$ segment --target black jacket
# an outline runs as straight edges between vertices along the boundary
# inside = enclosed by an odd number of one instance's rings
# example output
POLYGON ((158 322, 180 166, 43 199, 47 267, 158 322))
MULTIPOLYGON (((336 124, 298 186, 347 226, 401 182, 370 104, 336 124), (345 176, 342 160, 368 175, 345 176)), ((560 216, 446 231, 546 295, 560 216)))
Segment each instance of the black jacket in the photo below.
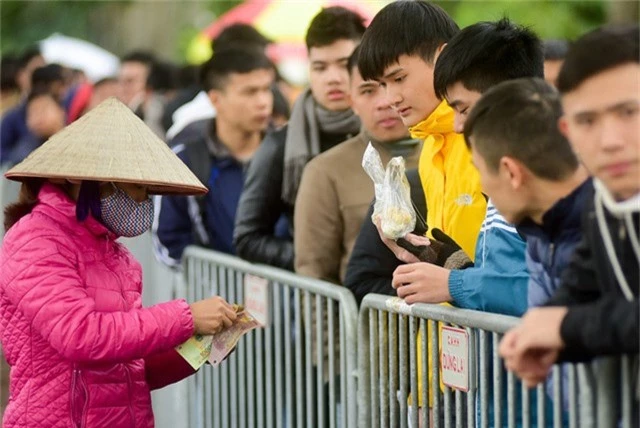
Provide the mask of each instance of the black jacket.
MULTIPOLYGON (((293 215, 294 207, 282 199, 282 191, 286 135, 288 127, 286 126, 267 135, 254 155, 248 169, 243 190, 237 210, 234 237, 234 242, 238 256, 251 262, 265 264, 293 271, 294 267, 294 249, 292 238, 279 238, 274 235, 278 222, 285 218, 290 226, 290 236, 293 236, 293 215)), ((346 135, 320 134, 321 151, 327 150, 350 137, 346 135)))
POLYGON ((633 219, 635 230, 627 230, 624 220, 616 218, 603 207, 607 224, 616 254, 627 282, 634 296, 634 301, 627 300, 617 280, 600 231, 595 211, 594 199, 590 198, 583 217, 583 237, 577 248, 570 265, 564 273, 561 285, 546 306, 569 306, 569 310, 561 326, 561 336, 566 345, 565 350, 559 358, 564 361, 586 361, 593 357, 604 355, 637 354, 639 350, 639 330, 640 310, 638 297, 640 280, 639 273, 640 267, 633 250, 629 234, 638 232, 639 215, 635 212, 633 219))
MULTIPOLYGON (((344 284, 354 295, 359 306, 365 296, 370 293, 374 293, 390 295, 395 295, 396 291, 391 285, 393 273, 397 267, 402 264, 381 240, 376 227, 371 220, 373 212, 373 202, 366 216, 354 246, 347 268, 344 284)), ((426 200, 417 169, 406 172, 411 188, 411 196, 415 207, 425 219, 427 215, 426 200)), ((414 234, 426 234, 426 229, 418 221, 414 234)))

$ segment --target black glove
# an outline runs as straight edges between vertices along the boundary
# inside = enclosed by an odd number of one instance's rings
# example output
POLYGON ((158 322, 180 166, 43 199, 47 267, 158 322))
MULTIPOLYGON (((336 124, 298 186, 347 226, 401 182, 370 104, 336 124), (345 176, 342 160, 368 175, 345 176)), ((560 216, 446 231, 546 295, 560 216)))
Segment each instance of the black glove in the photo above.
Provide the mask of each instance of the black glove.
POLYGON ((405 249, 414 255, 421 261, 437 265, 451 270, 456 269, 463 269, 474 266, 472 261, 455 241, 439 229, 435 228, 431 230, 434 239, 430 239, 430 246, 417 246, 412 244, 402 237, 396 241, 399 246, 405 249))

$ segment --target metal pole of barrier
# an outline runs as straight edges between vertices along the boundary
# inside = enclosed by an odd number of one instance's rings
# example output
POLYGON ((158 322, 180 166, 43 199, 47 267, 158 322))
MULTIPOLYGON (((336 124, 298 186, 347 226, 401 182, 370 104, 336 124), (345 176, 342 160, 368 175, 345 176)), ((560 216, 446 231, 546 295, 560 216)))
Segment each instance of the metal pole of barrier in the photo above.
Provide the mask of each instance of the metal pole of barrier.
POLYGON ((545 407, 546 397, 546 393, 544 383, 540 383, 536 388, 537 404, 537 418, 538 426, 546 426, 546 411, 545 407))
MULTIPOLYGON (((400 379, 400 426, 403 428, 407 428, 408 424, 408 410, 407 401, 409 394, 407 382, 409 377, 407 347, 408 349, 407 338, 407 317, 404 315, 400 315, 399 320, 399 343, 400 379)), ((416 399, 416 396, 411 398, 416 399)))
POLYGON ((531 415, 530 396, 530 392, 528 387, 523 383, 521 383, 522 407, 522 428, 531 428, 531 415))
POLYGON ((502 398, 502 365, 497 352, 499 344, 499 334, 495 333, 492 333, 492 345, 493 367, 493 383, 494 405, 494 426, 498 427, 502 427, 502 408, 501 404, 502 398))
MULTIPOLYGON (((444 428, 452 428, 452 424, 451 417, 452 413, 451 398, 451 388, 445 386, 444 391, 443 399, 444 403, 444 428)), ((433 416, 438 418, 438 415, 433 416)), ((435 369, 435 363, 433 368, 435 369)))
MULTIPOLYGON (((232 411, 232 409, 238 409, 239 405, 238 388, 238 376, 239 372, 238 367, 238 360, 237 355, 232 355, 227 361, 227 370, 225 370, 228 376, 230 395, 231 408, 229 409, 229 413, 231 422, 230 427, 234 428, 238 427, 238 411, 232 411)), ((225 276, 227 295, 229 296, 228 300, 232 302, 237 302, 233 271, 229 268, 225 268, 225 276)))
POLYGON ((389 373, 389 391, 387 396, 382 399, 390 403, 390 417, 391 427, 397 428, 399 423, 400 413, 399 402, 397 396, 397 392, 399 389, 399 377, 400 375, 398 354, 399 356, 398 327, 398 314, 388 313, 388 327, 386 336, 389 343, 389 350, 388 348, 390 365, 388 375, 389 373))
POLYGON ((389 337, 388 322, 388 314, 383 312, 378 318, 379 344, 378 350, 379 354, 378 359, 379 359, 381 371, 379 379, 380 396, 378 397, 380 406, 380 414, 382 425, 386 425, 390 423, 389 410, 389 398, 391 397, 389 387, 389 375, 390 371, 389 364, 389 356, 388 341, 389 337))
POLYGON ((597 418, 598 428, 614 427, 617 423, 616 413, 617 396, 618 398, 617 383, 619 382, 618 369, 618 365, 616 359, 607 357, 601 359, 598 363, 596 372, 597 392, 597 418))
POLYGON ((458 390, 454 390, 455 404, 455 414, 456 420, 455 422, 456 428, 463 428, 465 422, 466 422, 463 418, 463 405, 462 392, 458 390))
POLYGON ((621 402, 622 424, 623 428, 632 428, 632 411, 633 391, 631 387, 632 380, 630 356, 622 356, 620 363, 620 373, 619 382, 622 386, 621 391, 621 402))
MULTIPOLYGON (((305 378, 309 380, 313 379, 313 361, 311 357, 313 354, 313 338, 315 333, 317 341, 317 333, 313 332, 312 309, 315 303, 312 299, 313 297, 309 291, 304 291, 304 303, 305 349, 305 353, 307 357, 305 359, 305 378)), ((313 394, 312 390, 313 384, 310 381, 306 383, 307 426, 313 426, 314 422, 312 409, 314 404, 313 401, 313 394)))
POLYGON ((413 317, 409 317, 409 347, 410 357, 409 362, 410 368, 409 372, 410 376, 410 384, 412 400, 411 401, 411 427, 418 427, 418 421, 419 411, 418 407, 419 401, 419 392, 417 374, 416 345, 417 331, 416 327, 417 323, 417 319, 413 317))
MULTIPOLYGON (((336 405, 335 382, 335 377, 336 373, 335 366, 335 358, 336 354, 335 343, 335 322, 334 303, 332 299, 326 299, 327 303, 328 323, 328 345, 329 357, 328 366, 329 374, 328 378, 329 396, 329 412, 330 428, 335 428, 336 424, 336 405)), ((345 348, 339 340, 340 352, 345 348)), ((341 372, 340 376, 348 376, 347 372, 341 372)), ((322 342, 324 345, 324 338, 322 342)))
MULTIPOLYGON (((421 363, 422 367, 422 384, 423 388, 422 399, 422 403, 423 403, 421 411, 422 415, 422 419, 427 427, 429 427, 432 425, 430 421, 429 414, 429 404, 428 398, 430 389, 428 373, 429 370, 428 365, 428 353, 426 349, 423 349, 423 352, 421 352, 422 359, 421 363)), ((425 332, 427 331, 427 321, 424 319, 420 319, 420 331, 425 332)), ((421 346, 418 343, 417 346, 421 346)))
MULTIPOLYGON (((255 407, 254 405, 247 409, 248 399, 255 392, 253 388, 247 388, 248 378, 252 375, 248 370, 248 365, 244 355, 250 338, 255 334, 252 332, 240 338, 235 354, 237 362, 237 382, 236 387, 238 404, 236 408, 239 409, 238 414, 238 426, 245 428, 248 422, 247 417, 250 417, 255 407)), ((230 271, 231 283, 232 290, 235 294, 234 302, 243 305, 245 300, 244 295, 243 278, 241 273, 237 271, 230 271)))
POLYGON ((358 321, 358 382, 357 386, 358 392, 359 420, 358 426, 361 428, 367 428, 371 426, 371 407, 375 407, 372 401, 371 390, 369 382, 371 377, 372 368, 368 351, 371 341, 372 333, 370 330, 370 320, 373 309, 362 307, 360 313, 358 321))
MULTIPOLYGON (((255 343, 252 342, 247 354, 248 359, 252 358, 251 354, 253 350, 256 357, 255 366, 255 392, 256 410, 255 419, 250 421, 250 427, 256 426, 263 428, 267 419, 265 412, 265 401, 270 394, 265 388, 265 379, 271 384, 268 379, 268 375, 266 374, 264 365, 266 360, 264 337, 266 327, 257 328, 255 335, 255 343)), ((253 402, 249 404, 252 406, 253 402)))
POLYGON ((323 299, 320 295, 316 295, 316 324, 317 328, 316 333, 316 346, 318 347, 316 356, 317 360, 316 383, 316 394, 318 417, 318 427, 325 427, 325 409, 324 382, 324 342, 322 334, 324 330, 324 308, 323 299))
MULTIPOLYGON (((432 365, 429 369, 432 375, 431 389, 433 398, 433 407, 431 412, 434 427, 439 428, 440 426, 440 399, 441 395, 439 374, 438 339, 438 326, 436 322, 432 320, 429 320, 428 327, 432 332, 431 339, 431 359, 432 365)), ((425 338, 424 342, 427 343, 427 333, 425 330, 425 338)), ((425 345, 425 352, 428 349, 425 345)), ((424 404, 427 405, 428 402, 424 404)))
POLYGON ((569 428, 578 428, 578 415, 579 415, 577 403, 577 380, 576 369, 575 365, 571 365, 567 367, 568 371, 568 386, 569 406, 569 410, 568 414, 569 418, 569 428))
POLYGON ((285 360, 285 364, 284 368, 286 381, 286 385, 284 393, 286 394, 286 422, 287 426, 293 426, 294 422, 293 399, 292 395, 294 385, 293 378, 294 368, 292 365, 292 355, 291 344, 292 340, 291 327, 291 301, 290 286, 284 286, 284 311, 285 315, 283 320, 285 327, 284 332, 285 360))
POLYGON ((594 428, 596 423, 595 410, 595 385, 593 377, 592 368, 592 364, 579 364, 577 368, 577 372, 579 388, 578 392, 579 398, 579 413, 580 428, 594 428))
POLYGON ((480 342, 480 406, 481 410, 480 419, 481 419, 480 424, 481 428, 488 428, 488 404, 489 400, 488 385, 489 381, 488 376, 489 369, 488 360, 488 351, 487 346, 488 340, 486 331, 480 330, 479 338, 480 342))
MULTIPOLYGON (((370 401, 371 403, 379 397, 379 393, 377 389, 377 377, 379 374, 379 367, 376 349, 375 348, 375 341, 369 341, 370 349, 369 348, 370 361, 370 401)), ((377 327, 378 311, 369 311, 369 329, 370 337, 376 337, 378 333, 377 327)), ((371 415, 371 422, 373 427, 377 427, 380 426, 380 421, 378 412, 379 406, 375 405, 370 405, 371 415)))
POLYGON ((466 394, 467 427, 476 427, 476 415, 475 406, 477 394, 477 380, 478 376, 477 372, 478 368, 478 351, 476 329, 467 328, 469 339, 469 388, 466 394))
POLYGON ((304 400, 301 396, 305 390, 302 366, 302 354, 303 334, 301 316, 301 298, 299 288, 294 288, 294 311, 295 333, 295 339, 294 343, 295 347, 295 388, 296 398, 295 396, 297 426, 303 426, 304 416, 304 400))
MULTIPOLYGON (((285 426, 285 401, 283 383, 287 375, 283 373, 284 369, 283 356, 282 349, 287 346, 284 342, 283 337, 283 324, 286 331, 287 321, 283 321, 283 310, 282 306, 284 298, 283 289, 277 282, 272 284, 274 308, 274 320, 273 327, 275 335, 275 347, 273 348, 275 364, 275 374, 276 392, 275 397, 276 407, 275 411, 276 415, 276 419, 272 426, 273 427, 285 426)), ((291 423, 290 417, 288 422, 291 423)), ((287 410, 287 417, 289 416, 287 410)))
POLYGON ((554 366, 552 371, 553 381, 553 422, 554 428, 562 428, 562 410, 563 406, 562 383, 562 376, 563 372, 559 366, 554 366))
POLYGON ((515 382, 515 376, 511 371, 507 371, 507 399, 508 421, 508 428, 515 428, 516 422, 515 423, 516 415, 516 402, 515 391, 516 387, 515 382))

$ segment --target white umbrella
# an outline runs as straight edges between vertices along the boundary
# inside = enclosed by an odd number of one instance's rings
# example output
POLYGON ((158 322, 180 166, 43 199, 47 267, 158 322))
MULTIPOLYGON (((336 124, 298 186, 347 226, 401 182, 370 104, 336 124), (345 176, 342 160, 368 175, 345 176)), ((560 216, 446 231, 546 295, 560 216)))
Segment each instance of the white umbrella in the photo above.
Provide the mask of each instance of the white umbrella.
POLYGON ((119 67, 119 61, 118 57, 104 49, 87 41, 55 33, 38 43, 43 56, 48 63, 57 63, 70 68, 79 69, 83 71, 91 81, 95 82, 103 78, 117 75, 119 67))

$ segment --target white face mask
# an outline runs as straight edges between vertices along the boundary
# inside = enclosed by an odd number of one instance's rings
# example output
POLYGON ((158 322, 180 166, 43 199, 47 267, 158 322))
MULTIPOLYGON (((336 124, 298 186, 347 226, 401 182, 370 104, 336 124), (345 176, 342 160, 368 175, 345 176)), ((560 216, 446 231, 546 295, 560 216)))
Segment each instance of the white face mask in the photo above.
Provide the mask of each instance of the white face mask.
POLYGON ((123 190, 114 185, 114 193, 100 200, 101 212, 101 216, 103 224, 118 236, 129 237, 139 236, 151 228, 154 216, 154 207, 151 199, 149 198, 142 202, 137 202, 133 199, 123 190))

